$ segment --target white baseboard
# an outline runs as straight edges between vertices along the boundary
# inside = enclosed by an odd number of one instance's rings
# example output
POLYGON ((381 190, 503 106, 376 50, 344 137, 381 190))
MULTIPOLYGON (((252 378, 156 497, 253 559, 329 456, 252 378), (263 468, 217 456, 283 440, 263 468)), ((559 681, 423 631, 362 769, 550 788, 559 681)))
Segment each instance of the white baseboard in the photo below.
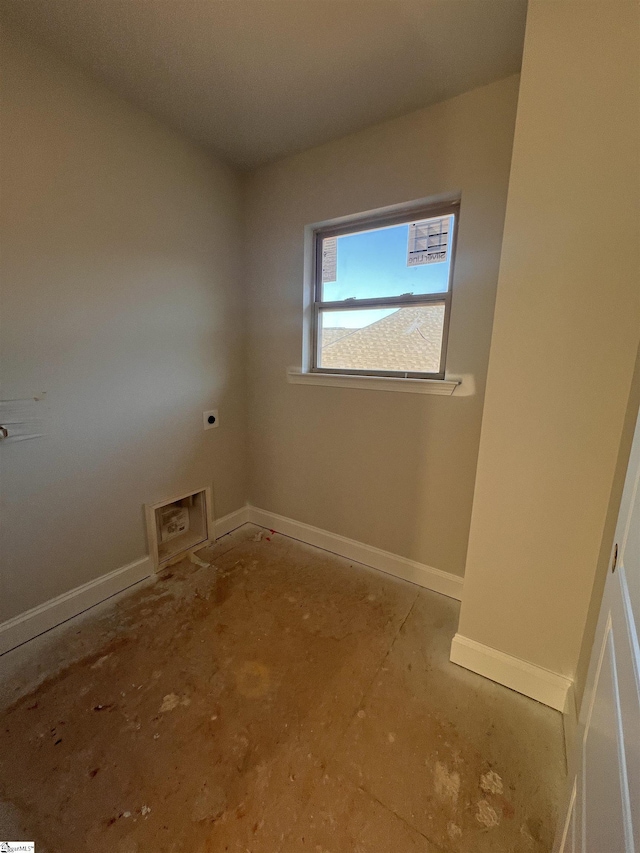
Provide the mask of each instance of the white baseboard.
POLYGON ((218 519, 210 524, 210 529, 215 530, 215 538, 217 539, 231 532, 237 528, 249 522, 249 506, 245 506, 218 519))
POLYGON ((450 661, 564 713, 569 710, 573 695, 573 681, 564 676, 502 652, 456 633, 452 643, 450 661))
MULTIPOLYGON (((458 600, 462 597, 463 578, 457 576, 310 525, 250 506, 245 506, 216 520, 211 526, 217 539, 247 523, 253 523, 351 560, 379 570, 458 600)), ((145 557, 67 592, 5 622, 0 625, 0 655, 58 625, 153 574, 153 564, 150 555, 145 557)))
MULTIPOLYGON (((146 556, 52 599, 0 624, 0 655, 30 640, 144 579, 155 573, 151 556, 146 556)), ((249 508, 246 506, 210 523, 209 530, 215 532, 215 538, 219 538, 249 521, 249 508)))
POLYGON ((150 576, 153 572, 152 559, 146 556, 77 587, 0 624, 0 655, 81 613, 87 609, 124 590, 136 583, 150 576))
POLYGON ((342 536, 319 528, 254 507, 248 506, 248 522, 270 529, 287 536, 408 581, 458 600, 462 598, 463 578, 342 536))

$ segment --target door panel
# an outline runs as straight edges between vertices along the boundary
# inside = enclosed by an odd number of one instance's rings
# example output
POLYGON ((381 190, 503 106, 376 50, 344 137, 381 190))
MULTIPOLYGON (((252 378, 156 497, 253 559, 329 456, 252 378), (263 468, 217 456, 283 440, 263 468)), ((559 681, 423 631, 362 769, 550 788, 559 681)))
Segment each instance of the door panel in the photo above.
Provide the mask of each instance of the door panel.
POLYGON ((634 626, 628 601, 624 600, 623 594, 626 590, 625 565, 620 567, 621 574, 612 606, 612 620, 614 625, 619 625, 626 630, 616 645, 617 668, 619 673, 633 674, 634 677, 621 677, 618 683, 628 785, 630 796, 630 817, 635 851, 640 851, 640 674, 638 667, 640 656, 634 649, 634 626))
POLYGON ((564 853, 640 853, 640 646, 638 642, 640 609, 640 419, 637 424, 620 509, 610 570, 606 581, 577 733, 580 749, 575 777, 570 780, 572 793, 554 850, 564 853))
POLYGON ((621 563, 625 568, 624 576, 622 582, 628 595, 628 602, 631 606, 630 621, 637 629, 640 624, 640 465, 639 463, 633 487, 629 486, 630 495, 628 516, 626 528, 624 532, 621 550, 621 563))
POLYGON ((621 742, 621 718, 616 673, 616 662, 613 632, 610 627, 606 633, 599 671, 597 675, 591 713, 587 723, 583 749, 582 820, 583 833, 582 844, 584 851, 631 851, 626 842, 628 817, 625 793, 627 785, 624 746, 621 742), (602 815, 607 815, 607 820, 603 822, 602 815))
POLYGON ((576 826, 577 821, 576 816, 576 783, 574 782, 570 800, 564 832, 562 847, 563 853, 578 853, 576 826))

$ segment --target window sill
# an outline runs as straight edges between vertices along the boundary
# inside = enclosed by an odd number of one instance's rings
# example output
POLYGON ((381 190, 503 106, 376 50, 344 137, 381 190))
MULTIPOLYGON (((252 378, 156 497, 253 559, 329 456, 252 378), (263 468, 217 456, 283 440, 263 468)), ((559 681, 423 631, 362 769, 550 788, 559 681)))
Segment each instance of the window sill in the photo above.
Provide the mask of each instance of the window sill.
POLYGON ((322 386, 362 389, 381 391, 395 391, 413 393, 451 396, 460 385, 460 380, 421 379, 367 376, 305 372, 297 368, 289 368, 287 372, 288 383, 322 386))

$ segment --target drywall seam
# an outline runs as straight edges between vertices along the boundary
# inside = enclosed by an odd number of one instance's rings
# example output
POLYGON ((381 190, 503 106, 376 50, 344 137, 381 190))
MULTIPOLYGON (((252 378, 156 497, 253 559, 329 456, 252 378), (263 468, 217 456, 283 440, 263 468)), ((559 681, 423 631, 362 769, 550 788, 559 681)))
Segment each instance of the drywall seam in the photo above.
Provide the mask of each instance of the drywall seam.
POLYGON ((248 522, 270 529, 287 536, 381 571, 458 600, 462 599, 463 578, 342 536, 313 526, 254 507, 248 506, 248 522))
POLYGON ((452 642, 450 660, 459 665, 546 705, 564 713, 570 712, 570 704, 573 700, 573 681, 564 676, 477 642, 457 633, 452 642))
POLYGON ((58 596, 0 624, 0 655, 30 640, 150 576, 154 572, 151 557, 145 556, 58 596))

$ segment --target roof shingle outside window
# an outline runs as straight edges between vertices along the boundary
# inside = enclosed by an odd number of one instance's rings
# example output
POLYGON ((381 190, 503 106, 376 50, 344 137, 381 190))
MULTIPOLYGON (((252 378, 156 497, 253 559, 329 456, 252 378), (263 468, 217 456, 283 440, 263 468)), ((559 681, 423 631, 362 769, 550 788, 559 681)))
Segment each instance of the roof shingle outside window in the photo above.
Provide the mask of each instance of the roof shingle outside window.
POLYGON ((440 370, 444 305, 443 304, 404 307, 374 323, 360 329, 340 328, 326 328, 322 329, 321 367, 331 369, 436 373, 440 370))

